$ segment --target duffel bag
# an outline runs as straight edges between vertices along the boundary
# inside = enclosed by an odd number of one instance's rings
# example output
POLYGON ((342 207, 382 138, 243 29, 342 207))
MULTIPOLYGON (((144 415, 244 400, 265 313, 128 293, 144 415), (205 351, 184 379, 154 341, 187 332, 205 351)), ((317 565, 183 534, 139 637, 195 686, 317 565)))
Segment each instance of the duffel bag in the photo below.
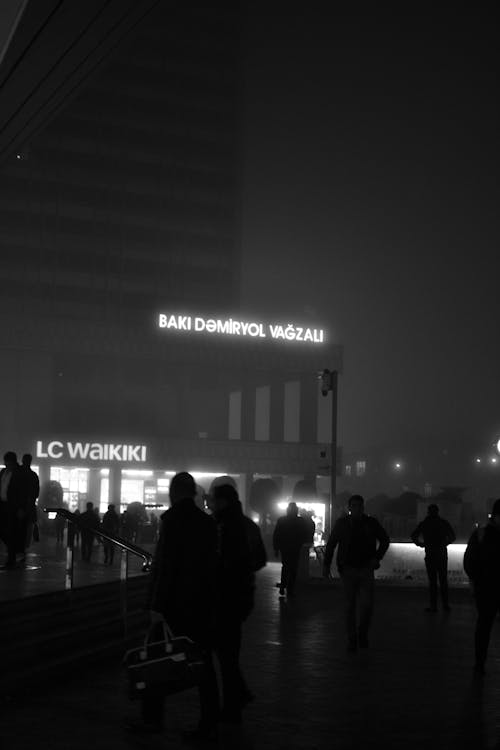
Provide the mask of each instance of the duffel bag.
POLYGON ((124 661, 128 676, 130 698, 136 698, 141 697, 147 688, 152 688, 166 695, 176 693, 191 688, 199 683, 205 666, 205 657, 201 648, 189 638, 185 636, 174 637, 166 622, 162 622, 163 639, 151 640, 158 631, 158 626, 154 625, 147 631, 143 646, 126 651, 124 661))

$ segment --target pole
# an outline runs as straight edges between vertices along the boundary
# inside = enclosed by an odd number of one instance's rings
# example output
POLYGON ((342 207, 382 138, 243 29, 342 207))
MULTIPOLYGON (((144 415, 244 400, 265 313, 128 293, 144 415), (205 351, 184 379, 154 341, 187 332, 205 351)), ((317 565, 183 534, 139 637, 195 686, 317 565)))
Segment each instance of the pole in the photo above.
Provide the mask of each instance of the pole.
POLYGON ((338 384, 338 372, 335 370, 330 372, 331 382, 331 391, 332 395, 331 412, 331 476, 328 533, 330 533, 333 527, 335 510, 336 488, 337 462, 337 406, 338 384))

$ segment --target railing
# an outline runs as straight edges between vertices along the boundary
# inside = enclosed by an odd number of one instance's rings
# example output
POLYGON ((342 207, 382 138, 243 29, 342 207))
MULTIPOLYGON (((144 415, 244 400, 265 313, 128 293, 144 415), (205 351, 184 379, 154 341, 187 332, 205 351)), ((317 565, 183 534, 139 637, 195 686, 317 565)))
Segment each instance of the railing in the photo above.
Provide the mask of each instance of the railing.
MULTIPOLYGON (((52 513, 61 516, 80 530, 87 531, 113 544, 121 550, 122 554, 120 564, 120 601, 125 638, 127 634, 127 584, 129 568, 129 554, 143 559, 143 572, 149 572, 152 566, 153 556, 150 552, 116 535, 104 531, 98 526, 94 526, 85 522, 77 515, 64 508, 54 507, 45 507, 44 512, 48 514, 52 513)), ((74 535, 68 531, 67 538, 65 580, 65 589, 70 592, 73 588, 74 576, 74 535)))

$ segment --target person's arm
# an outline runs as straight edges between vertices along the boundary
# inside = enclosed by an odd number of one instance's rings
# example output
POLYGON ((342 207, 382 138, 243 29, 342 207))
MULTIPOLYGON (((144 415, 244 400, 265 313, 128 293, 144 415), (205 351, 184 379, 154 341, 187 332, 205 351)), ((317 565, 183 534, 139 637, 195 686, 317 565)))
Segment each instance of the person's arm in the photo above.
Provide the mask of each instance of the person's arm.
POLYGON ((412 533, 410 537, 413 542, 416 546, 423 547, 424 545, 420 540, 420 536, 422 532, 422 525, 423 524, 419 523, 415 530, 412 533))
POLYGON ((155 612, 164 613, 168 599, 168 595, 171 585, 171 580, 175 558, 175 535, 170 534, 169 524, 167 520, 163 520, 159 540, 157 544, 154 556, 148 595, 148 608, 155 612))
POLYGON ((479 567, 479 543, 477 530, 473 532, 470 538, 465 551, 463 561, 463 566, 466 574, 473 583, 477 576, 479 567))
POLYGON ((375 531, 377 540, 379 544, 375 554, 376 559, 380 563, 387 551, 389 547, 390 543, 390 539, 388 535, 385 530, 377 520, 376 525, 375 531))
POLYGON ((456 539, 456 536, 454 531, 450 523, 446 521, 446 536, 445 541, 446 545, 452 544, 456 539))
POLYGON ((328 577, 329 575, 334 553, 336 547, 339 541, 339 534, 338 521, 334 526, 330 535, 328 539, 324 554, 323 563, 323 576, 328 577))
POLYGON ((272 538, 273 547, 276 557, 279 554, 281 545, 281 519, 278 519, 273 534, 273 540, 272 538))

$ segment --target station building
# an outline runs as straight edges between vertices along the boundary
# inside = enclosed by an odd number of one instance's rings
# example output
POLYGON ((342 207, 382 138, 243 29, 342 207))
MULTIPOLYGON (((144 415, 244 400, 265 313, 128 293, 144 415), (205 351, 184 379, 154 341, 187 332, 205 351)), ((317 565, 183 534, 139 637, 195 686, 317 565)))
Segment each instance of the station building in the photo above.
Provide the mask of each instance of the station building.
MULTIPOLYGON (((336 467, 335 398, 321 396, 318 373, 326 368, 341 372, 342 354, 320 322, 250 316, 240 309, 240 226, 242 169, 240 19, 237 3, 187 1, 171 9, 156 3, 134 24, 41 126, 0 163, 1 392, 2 396, 1 449, 32 453, 42 482, 59 480, 71 510, 91 499, 103 509, 111 501, 125 508, 130 502, 165 503, 169 479, 175 471, 190 470, 205 490, 215 474, 233 474, 245 503, 255 478, 274 477, 288 498, 297 479, 310 479, 326 502, 333 487, 329 477, 336 467)), ((25 54, 16 61, 16 35, 0 67, 4 96, 36 74, 36 60, 25 54), (28 66, 20 80, 18 68, 28 66)), ((46 38, 44 50, 53 49, 46 38)))

